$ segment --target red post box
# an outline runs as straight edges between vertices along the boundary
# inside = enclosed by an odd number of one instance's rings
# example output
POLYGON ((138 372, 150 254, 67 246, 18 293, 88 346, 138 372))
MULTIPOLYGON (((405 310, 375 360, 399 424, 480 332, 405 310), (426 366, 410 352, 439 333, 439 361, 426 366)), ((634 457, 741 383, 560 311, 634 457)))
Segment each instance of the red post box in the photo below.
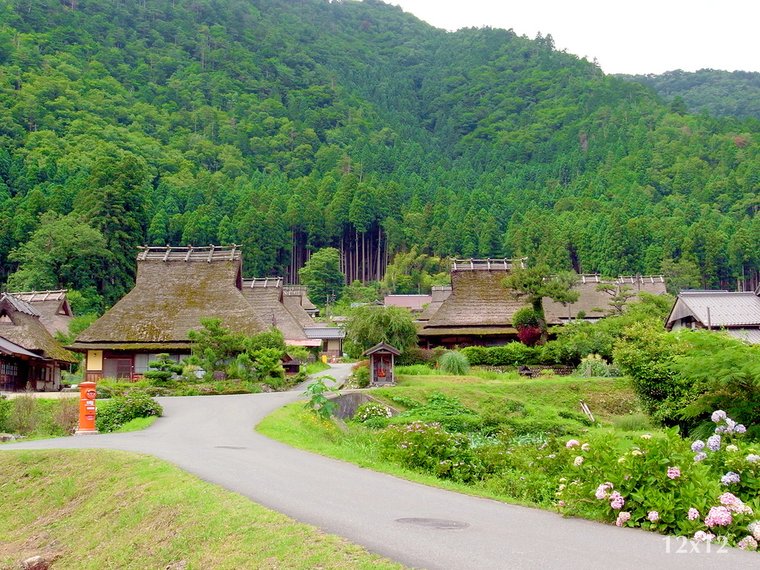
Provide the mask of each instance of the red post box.
POLYGON ((79 426, 75 433, 76 435, 97 434, 96 423, 96 407, 95 403, 96 397, 96 382, 85 381, 79 384, 80 392, 79 421, 79 426))

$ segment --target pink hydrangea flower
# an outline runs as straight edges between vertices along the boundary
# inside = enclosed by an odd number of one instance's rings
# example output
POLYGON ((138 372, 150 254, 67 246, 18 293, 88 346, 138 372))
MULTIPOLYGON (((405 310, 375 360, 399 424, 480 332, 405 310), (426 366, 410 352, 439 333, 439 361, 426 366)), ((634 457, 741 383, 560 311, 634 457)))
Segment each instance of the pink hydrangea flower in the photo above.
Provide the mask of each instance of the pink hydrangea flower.
POLYGON ((571 439, 566 442, 566 448, 570 449, 571 448, 576 447, 580 445, 580 443, 579 441, 575 439, 571 439))
POLYGON ((743 550, 756 550, 758 546, 758 542, 754 537, 750 536, 746 536, 737 543, 737 547, 743 550))
POLYGON ((689 521, 697 520, 700 516, 699 511, 695 508, 690 508, 688 511, 687 517, 689 521))
POLYGON ((585 443, 581 445, 581 450, 585 452, 586 452, 590 450, 590 445, 589 443, 585 443))
POLYGON ((656 511, 650 511, 647 515, 647 519, 651 522, 655 522, 659 521, 660 517, 658 512, 656 511))
POLYGON ((615 491, 610 494, 610 505, 612 509, 616 510, 620 510, 625 505, 625 501, 622 495, 619 492, 615 491))
POLYGON ((679 467, 668 467, 667 472, 667 477, 672 480, 679 478, 681 476, 681 472, 679 467))
POLYGON ((617 517, 616 522, 615 521, 616 526, 621 527, 627 522, 630 520, 631 516, 630 512, 620 512, 617 517))
POLYGON ((598 500, 602 500, 607 498, 609 490, 613 488, 613 484, 609 482, 605 482, 597 487, 595 494, 595 496, 598 500))
POLYGON ((581 456, 577 456, 574 460, 574 462, 573 462, 575 466, 580 466, 584 462, 584 458, 581 456))
POLYGON ((760 521, 755 521, 749 525, 748 528, 749 531, 756 540, 760 541, 760 521))
POLYGON ((708 528, 712 528, 716 526, 727 526, 731 524, 733 520, 732 514, 730 510, 724 506, 717 507, 712 507, 704 521, 708 528))
POLYGON ((712 413, 711 418, 714 423, 719 423, 727 418, 727 415, 725 411, 721 410, 717 410, 712 413))
POLYGON ((697 542, 712 542, 716 536, 714 534, 699 530, 694 535, 693 540, 697 542))

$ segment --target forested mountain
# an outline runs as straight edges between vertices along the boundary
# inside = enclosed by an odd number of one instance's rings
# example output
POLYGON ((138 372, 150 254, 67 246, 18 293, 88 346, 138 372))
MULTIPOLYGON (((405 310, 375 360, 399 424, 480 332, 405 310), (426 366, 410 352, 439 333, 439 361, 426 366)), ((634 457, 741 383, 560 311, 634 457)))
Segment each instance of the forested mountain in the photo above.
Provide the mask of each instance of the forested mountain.
POLYGON ((760 119, 760 73, 741 71, 732 72, 708 69, 702 69, 696 72, 687 72, 680 70, 671 71, 658 75, 620 75, 619 77, 641 83, 652 88, 667 101, 679 106, 678 97, 684 103, 687 110, 697 113, 703 112, 720 117, 728 116, 760 119))
POLYGON ((285 274, 294 280, 309 251, 329 245, 342 249, 348 279, 377 280, 390 256, 413 246, 436 256, 526 255, 555 267, 607 274, 658 273, 665 267, 695 273, 703 286, 736 286, 737 277, 756 281, 760 264, 760 125, 757 121, 693 116, 671 108, 646 87, 604 74, 590 62, 555 50, 550 35, 532 40, 498 29, 437 30, 395 7, 375 1, 277 0, 0 0, 0 280, 15 288, 73 287, 110 304, 132 285, 134 247, 139 244, 242 243, 249 275, 285 274))

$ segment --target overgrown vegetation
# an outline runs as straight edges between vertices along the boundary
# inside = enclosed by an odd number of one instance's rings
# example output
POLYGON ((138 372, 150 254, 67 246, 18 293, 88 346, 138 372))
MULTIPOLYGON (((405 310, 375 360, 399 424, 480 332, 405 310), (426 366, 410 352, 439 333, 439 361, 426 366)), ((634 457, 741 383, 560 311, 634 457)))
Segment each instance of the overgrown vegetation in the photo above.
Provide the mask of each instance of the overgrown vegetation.
POLYGON ((359 358, 364 351, 381 342, 389 344, 402 352, 412 349, 417 344, 417 333, 411 313, 404 308, 391 306, 387 307, 373 306, 365 306, 352 310, 346 328, 345 351, 351 358, 359 358))
POLYGON ((22 435, 28 437, 57 437, 71 434, 77 425, 79 413, 79 398, 62 398, 52 399, 38 398, 32 395, 21 394, 13 398, 0 398, 0 432, 22 435))
POLYGON ((99 450, 93 451, 4 451, 0 465, 0 481, 14 483, 3 485, 3 507, 0 511, 0 534, 3 538, 0 567, 15 568, 26 558, 37 555, 56 560, 51 567, 90 570, 109 568, 133 569, 178 567, 227 569, 262 568, 388 569, 401 567, 348 542, 255 504, 247 498, 202 481, 186 472, 158 459, 128 453, 99 450))

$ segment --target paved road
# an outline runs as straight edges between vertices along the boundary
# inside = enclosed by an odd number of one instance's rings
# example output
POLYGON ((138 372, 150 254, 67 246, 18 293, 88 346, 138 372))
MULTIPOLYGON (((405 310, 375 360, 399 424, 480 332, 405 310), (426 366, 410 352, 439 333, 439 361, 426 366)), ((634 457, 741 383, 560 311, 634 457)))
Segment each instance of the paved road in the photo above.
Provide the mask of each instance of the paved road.
MULTIPOLYGON (((107 448, 148 453, 170 461, 210 482, 214 482, 301 521, 307 522, 413 567, 436 569, 589 569, 714 568, 717 563, 733 568, 760 568, 760 555, 733 550, 708 553, 678 553, 693 548, 671 538, 669 552, 666 538, 656 534, 561 517, 552 513, 463 495, 413 483, 285 446, 253 432, 253 426, 271 411, 298 398, 298 392, 208 397, 162 398, 165 415, 150 428, 139 432, 38 441, 0 446, 1 450, 55 448, 107 448)), ((328 372, 339 379, 348 374, 349 365, 338 365, 328 372)))

